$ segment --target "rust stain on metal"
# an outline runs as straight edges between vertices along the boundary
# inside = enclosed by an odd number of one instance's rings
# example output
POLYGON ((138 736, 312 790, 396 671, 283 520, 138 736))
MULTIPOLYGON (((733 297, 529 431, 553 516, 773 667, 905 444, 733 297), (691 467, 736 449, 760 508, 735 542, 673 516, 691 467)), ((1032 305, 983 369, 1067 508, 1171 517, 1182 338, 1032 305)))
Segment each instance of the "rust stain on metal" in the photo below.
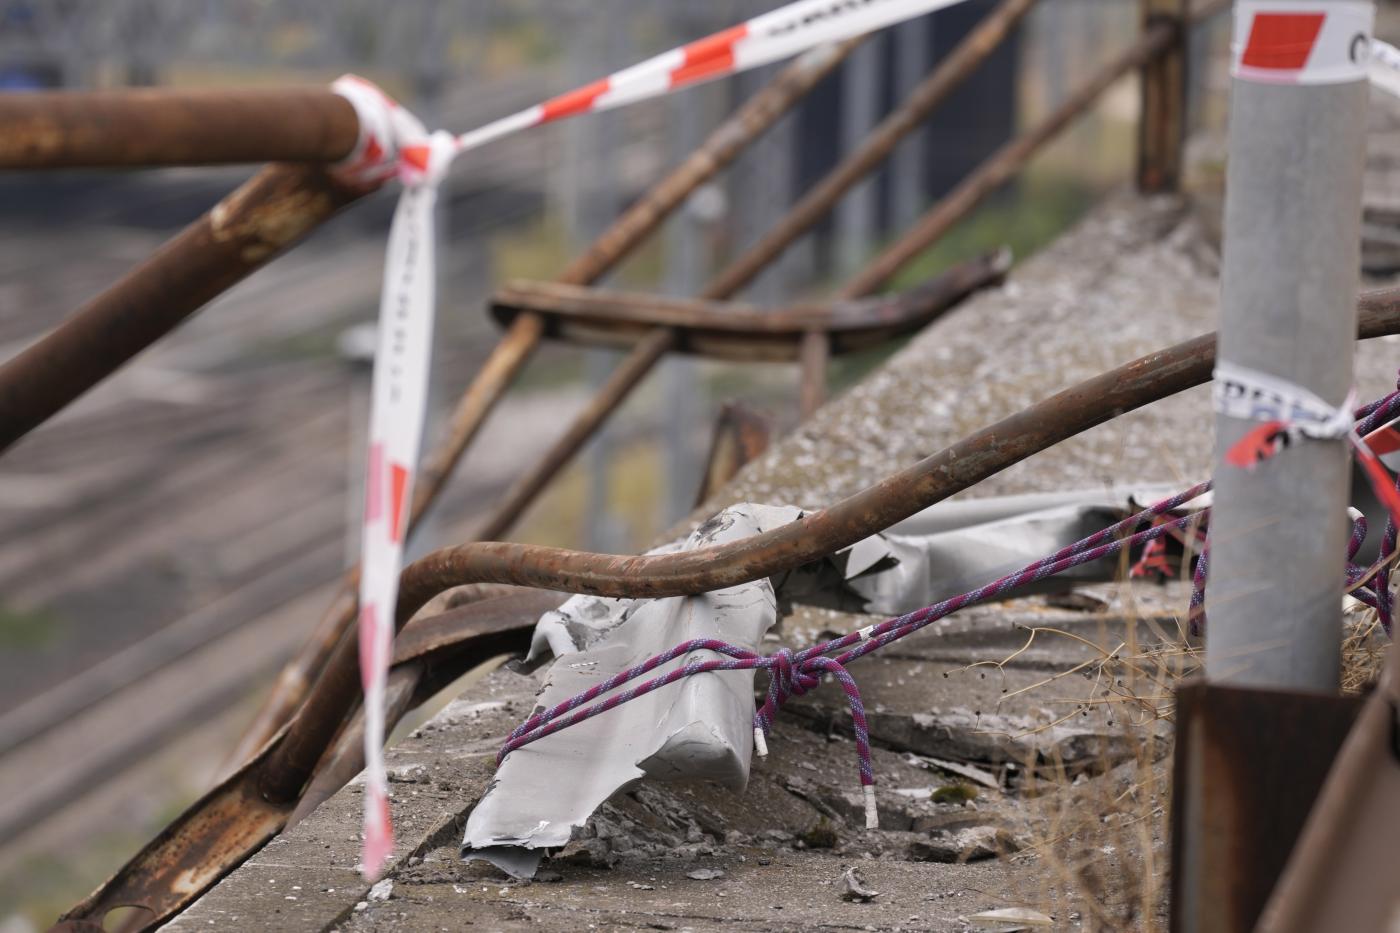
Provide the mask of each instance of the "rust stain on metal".
POLYGON ((328 191, 311 189, 298 185, 287 185, 284 190, 270 193, 243 188, 218 204, 209 212, 210 234, 215 243, 237 245, 240 261, 250 265, 260 264, 289 244, 297 240, 327 218, 337 207, 328 191))
POLYGON ((37 162, 46 161, 62 146, 63 138, 61 131, 54 121, 43 115, 35 115, 10 124, 0 136, 0 164, 15 162, 37 162))
POLYGON ((251 162, 331 162, 348 156, 358 137, 358 118, 348 102, 323 87, 311 88, 209 89, 153 88, 88 91, 46 91, 0 95, 0 169, 39 169, 174 165, 200 165, 251 162))

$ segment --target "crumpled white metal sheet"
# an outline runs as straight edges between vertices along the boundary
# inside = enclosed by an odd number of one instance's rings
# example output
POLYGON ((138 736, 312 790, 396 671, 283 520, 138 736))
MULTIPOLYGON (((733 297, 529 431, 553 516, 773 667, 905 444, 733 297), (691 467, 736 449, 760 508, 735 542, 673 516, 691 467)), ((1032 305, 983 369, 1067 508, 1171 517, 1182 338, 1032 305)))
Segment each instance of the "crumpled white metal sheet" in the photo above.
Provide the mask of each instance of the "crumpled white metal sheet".
MULTIPOLYGON (((462 850, 463 858, 484 858, 517 877, 533 877, 543 850, 563 846, 599 805, 643 778, 711 780, 741 791, 747 783, 752 745, 754 672, 730 671, 693 676, 510 753, 468 820, 462 850)), ((553 706, 627 668, 692 638, 717 638, 754 651, 777 618, 775 594, 767 579, 698 596, 635 601, 576 596, 540 620, 535 651, 546 647, 556 656, 538 698, 542 708, 553 706)), ((800 510, 743 504, 728 508, 696 530, 681 547, 691 549, 740 539, 796 519, 800 510)), ((683 656, 651 676, 685 665, 692 656, 683 656)))
MULTIPOLYGON (((1144 507, 1178 492, 1176 487, 1156 486, 1045 493, 939 503, 843 551, 845 585, 865 600, 864 611, 894 615, 907 613, 973 589, 1001 577, 1122 519, 1130 510, 1144 507)), ((1020 594, 1061 591, 1072 584, 1113 579, 1116 563, 1094 562, 1018 590, 1020 594)))

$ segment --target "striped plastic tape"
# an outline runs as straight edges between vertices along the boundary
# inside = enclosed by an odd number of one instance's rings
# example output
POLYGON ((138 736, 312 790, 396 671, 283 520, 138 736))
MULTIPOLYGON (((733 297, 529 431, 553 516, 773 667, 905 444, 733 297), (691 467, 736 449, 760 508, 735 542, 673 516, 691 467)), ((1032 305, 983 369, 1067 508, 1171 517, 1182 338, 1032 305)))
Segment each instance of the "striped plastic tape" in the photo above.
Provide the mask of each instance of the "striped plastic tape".
POLYGON ((418 120, 371 83, 349 75, 332 84, 359 115, 360 135, 355 149, 335 170, 349 182, 373 187, 396 175, 404 185, 389 234, 374 368, 365 501, 362 526, 359 637, 365 725, 365 819, 361 871, 371 879, 378 878, 394 849, 383 748, 387 670, 391 657, 398 586, 424 420, 435 303, 434 209, 438 187, 456 155, 523 129, 580 114, 606 109, 665 94, 672 90, 783 59, 825 43, 843 40, 958 3, 964 0, 799 0, 467 133, 428 132, 418 120))

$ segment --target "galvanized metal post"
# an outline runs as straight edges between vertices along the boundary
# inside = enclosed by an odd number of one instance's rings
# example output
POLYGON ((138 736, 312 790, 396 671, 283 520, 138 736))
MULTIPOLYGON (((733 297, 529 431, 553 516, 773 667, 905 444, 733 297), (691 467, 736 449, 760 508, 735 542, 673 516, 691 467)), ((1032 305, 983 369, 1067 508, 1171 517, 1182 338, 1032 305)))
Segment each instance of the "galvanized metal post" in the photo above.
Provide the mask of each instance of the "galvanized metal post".
MULTIPOLYGON (((1281 83, 1266 69, 1250 71, 1250 50, 1263 43, 1261 65, 1280 62, 1262 31, 1265 14, 1244 3, 1236 5, 1236 46, 1245 49, 1232 84, 1219 360, 1285 379, 1339 406, 1352 386, 1359 259, 1359 226, 1368 90, 1363 67, 1326 71, 1313 66, 1330 50, 1319 47, 1326 41, 1342 41, 1343 53, 1364 58, 1369 25, 1359 43, 1329 35, 1330 22, 1317 33, 1311 57, 1299 60, 1301 83, 1281 83)), ((1223 454, 1257 423, 1218 415, 1211 569, 1208 591, 1207 677, 1240 686, 1336 691, 1339 678, 1341 608, 1349 485, 1349 456, 1344 441, 1309 440, 1248 471, 1223 464, 1223 454)), ((1270 3, 1285 16, 1326 14, 1328 21, 1361 5, 1349 0, 1312 0, 1310 4, 1270 3)))
POLYGON ((1216 357, 1251 408, 1216 414, 1215 503, 1211 518, 1211 559, 1206 601, 1206 677, 1179 690, 1174 787, 1172 930, 1176 933, 1232 933, 1253 930, 1355 711, 1355 701, 1339 697, 1341 619, 1350 471, 1345 439, 1306 439, 1248 470, 1225 463, 1226 452, 1264 419, 1288 418, 1300 395, 1282 381, 1336 406, 1345 403, 1352 384, 1363 164, 1368 97, 1365 62, 1374 6, 1353 0, 1238 0, 1236 8, 1222 275, 1222 318, 1216 357))

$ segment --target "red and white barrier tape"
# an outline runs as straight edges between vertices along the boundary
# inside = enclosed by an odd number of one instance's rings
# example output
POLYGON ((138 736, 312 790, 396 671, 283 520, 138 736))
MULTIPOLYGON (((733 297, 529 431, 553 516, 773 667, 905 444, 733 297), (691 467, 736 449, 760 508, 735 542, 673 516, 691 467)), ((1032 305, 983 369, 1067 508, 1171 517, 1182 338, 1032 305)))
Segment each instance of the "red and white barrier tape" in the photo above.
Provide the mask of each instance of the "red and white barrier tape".
MULTIPOLYGON (((638 64, 468 133, 428 132, 418 119, 369 82, 351 75, 337 80, 332 88, 351 103, 359 116, 360 136, 354 151, 335 169, 343 179, 372 188, 396 176, 404 185, 390 231, 380 309, 378 348, 375 360, 362 545, 359 634, 365 722, 365 813, 362 873, 376 879, 394 848, 383 753, 385 717, 384 692, 392 646, 398 583, 424 417, 435 299, 433 210, 439 184, 457 155, 519 130, 571 116, 610 108, 665 94, 679 88, 773 62, 823 44, 849 38, 952 5, 964 0, 801 0, 638 64)), ((813 51, 812 55, 831 55, 829 47, 813 51)))
POLYGON ((1236 0, 1232 74, 1243 80, 1282 84, 1334 84, 1367 79, 1375 8, 1371 0, 1352 0, 1313 5, 1292 0, 1236 0))
POLYGON ((1235 7, 1235 40, 1232 47, 1232 73, 1235 77, 1258 82, 1284 84, 1321 84, 1365 80, 1389 94, 1400 97, 1400 48, 1372 36, 1375 12, 1371 2, 1333 3, 1313 6, 1285 0, 1240 0, 1235 7))
POLYGON ((1374 38, 1371 44, 1368 71, 1368 77, 1372 85, 1394 96, 1400 97, 1400 50, 1391 44, 1374 38))
POLYGON ((1380 454, 1400 449, 1400 421, 1393 422, 1361 438, 1354 431, 1353 412, 1355 393, 1350 393, 1341 407, 1334 407, 1310 391, 1281 378, 1222 361, 1216 367, 1213 394, 1215 411, 1231 417, 1260 422, 1226 452, 1225 461, 1232 466, 1249 469, 1279 453, 1283 448, 1307 439, 1345 440, 1354 452, 1378 498, 1399 525, 1400 521, 1400 496, 1395 487, 1395 480, 1380 459, 1380 454))

